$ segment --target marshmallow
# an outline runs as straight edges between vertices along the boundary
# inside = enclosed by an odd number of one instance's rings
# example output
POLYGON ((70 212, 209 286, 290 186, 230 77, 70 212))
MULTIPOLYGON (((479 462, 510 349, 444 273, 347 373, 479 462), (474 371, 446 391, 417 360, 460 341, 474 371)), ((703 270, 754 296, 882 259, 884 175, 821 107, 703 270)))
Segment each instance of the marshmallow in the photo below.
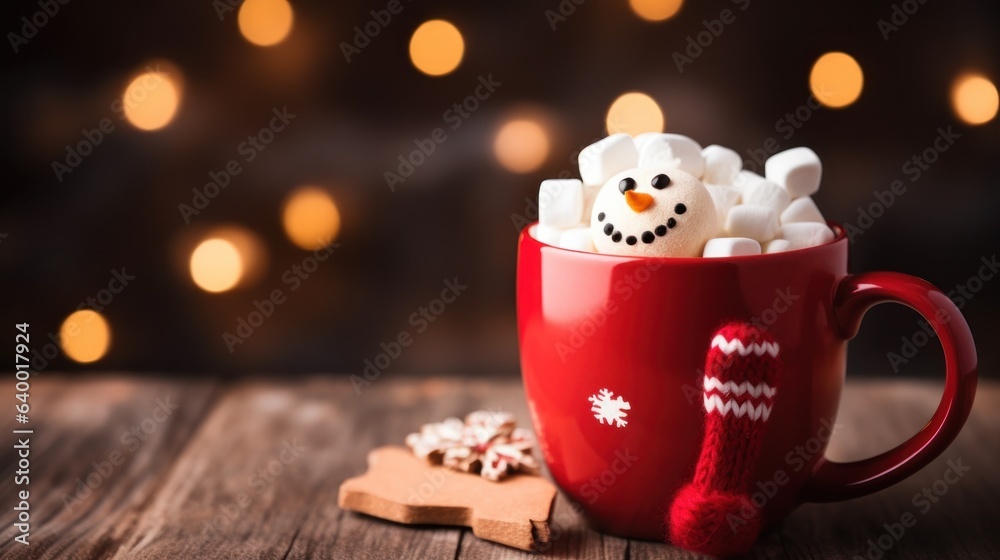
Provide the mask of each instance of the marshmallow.
POLYGON ((732 186, 742 192, 757 184, 766 180, 764 177, 754 172, 747 170, 741 170, 736 175, 732 182, 732 186))
POLYGON ((740 205, 734 207, 728 212, 724 226, 724 230, 729 236, 754 239, 759 242, 765 242, 773 239, 779 230, 777 214, 771 208, 753 205, 740 205))
POLYGON ((624 170, 636 167, 638 160, 638 153, 631 136, 623 133, 618 133, 607 137, 595 143, 588 146, 581 151, 578 159, 581 177, 585 185, 599 188, 612 176, 624 170))
POLYGON ((792 247, 790 241, 783 239, 773 239, 765 244, 762 251, 766 254, 784 252, 790 250, 792 247))
POLYGON ((593 242, 593 235, 589 227, 577 227, 569 229, 563 231, 558 242, 558 246, 565 249, 588 252, 597 252, 593 242))
POLYGON ((742 198, 743 204, 765 206, 773 209, 776 215, 780 215, 789 205, 791 198, 785 190, 777 184, 768 180, 755 183, 744 190, 742 198))
POLYGON ((648 142, 663 133, 655 132, 645 132, 647 133, 642 133, 634 137, 634 143, 638 152, 641 152, 648 142))
POLYGON ((706 241, 717 233, 718 226, 715 208, 710 194, 698 179, 676 168, 634 168, 621 173, 609 179, 599 192, 592 210, 590 225, 596 247, 600 253, 633 256, 664 257, 696 257, 700 255, 706 241))
POLYGON ((562 235, 565 229, 547 226, 539 224, 533 229, 532 236, 537 240, 549 245, 558 246, 562 235))
POLYGON ((705 165, 703 182, 722 185, 731 185, 742 168, 742 160, 738 153, 730 149, 717 145, 711 145, 704 148, 701 152, 705 165))
POLYGON ((542 181, 540 186, 538 211, 540 224, 550 227, 565 228, 579 225, 582 219, 584 206, 584 193, 581 181, 576 179, 550 179, 542 181))
POLYGON ((703 253, 702 257, 719 257, 742 256, 757 255, 761 254, 761 245, 756 241, 752 239, 736 237, 710 239, 706 244, 703 253))
POLYGON ((583 186, 583 192, 584 200, 582 221, 584 225, 588 225, 592 213, 592 209, 597 196, 600 190, 600 186, 583 186))
POLYGON ((781 224, 803 222, 811 222, 826 223, 817 206, 811 198, 807 196, 793 200, 780 216, 781 224))
POLYGON ((712 198, 716 209, 719 227, 723 227, 725 221, 730 209, 739 204, 741 197, 740 192, 732 187, 720 185, 704 184, 712 198))
POLYGON ((639 168, 650 167, 672 167, 677 168, 693 176, 697 179, 701 179, 705 168, 705 162, 701 154, 702 148, 697 142, 685 136, 676 134, 658 134, 653 137, 644 140, 643 147, 639 154, 638 164, 639 168))
POLYGON ((768 179, 782 186, 792 198, 814 195, 819 189, 822 169, 820 160, 815 152, 805 146, 784 151, 774 155, 767 159, 765 163, 765 174, 768 179))
POLYGON ((781 238, 789 241, 790 243, 788 250, 799 249, 821 245, 829 242, 834 239, 834 234, 832 230, 824 224, 813 222, 801 222, 799 223, 790 223, 781 227, 781 238))

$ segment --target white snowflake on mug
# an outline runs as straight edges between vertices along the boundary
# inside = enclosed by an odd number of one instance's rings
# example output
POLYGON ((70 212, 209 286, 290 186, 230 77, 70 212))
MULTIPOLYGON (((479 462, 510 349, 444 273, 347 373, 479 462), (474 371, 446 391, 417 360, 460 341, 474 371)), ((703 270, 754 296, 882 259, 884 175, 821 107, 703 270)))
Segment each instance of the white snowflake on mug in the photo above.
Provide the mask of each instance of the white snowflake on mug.
POLYGON ((599 420, 601 424, 615 425, 620 428, 625 426, 629 422, 624 418, 628 415, 625 411, 631 410, 631 405, 620 396, 613 398, 613 392, 605 388, 600 390, 598 394, 590 396, 588 400, 593 403, 591 411, 595 413, 594 417, 599 420))

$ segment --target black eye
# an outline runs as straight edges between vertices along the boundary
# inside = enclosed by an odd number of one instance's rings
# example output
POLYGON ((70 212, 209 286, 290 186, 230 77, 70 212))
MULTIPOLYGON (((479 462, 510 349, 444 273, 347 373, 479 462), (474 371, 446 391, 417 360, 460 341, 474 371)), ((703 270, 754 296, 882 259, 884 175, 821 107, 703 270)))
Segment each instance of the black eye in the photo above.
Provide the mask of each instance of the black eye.
POLYGON ((652 179, 651 184, 654 188, 659 189, 663 189, 669 186, 671 182, 670 178, 665 174, 659 174, 652 179))
POLYGON ((619 191, 623 194, 627 191, 636 189, 636 183, 634 179, 629 177, 626 177, 620 181, 619 186, 619 191))

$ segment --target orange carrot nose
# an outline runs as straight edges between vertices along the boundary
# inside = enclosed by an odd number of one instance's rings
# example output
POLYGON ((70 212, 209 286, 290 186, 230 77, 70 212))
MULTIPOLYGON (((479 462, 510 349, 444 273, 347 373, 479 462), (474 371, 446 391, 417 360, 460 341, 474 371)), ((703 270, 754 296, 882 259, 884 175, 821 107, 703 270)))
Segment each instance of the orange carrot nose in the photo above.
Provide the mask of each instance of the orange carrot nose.
POLYGON ((653 196, 645 193, 637 193, 633 190, 625 191, 625 199, 630 208, 636 213, 641 212, 650 206, 653 201, 653 196))

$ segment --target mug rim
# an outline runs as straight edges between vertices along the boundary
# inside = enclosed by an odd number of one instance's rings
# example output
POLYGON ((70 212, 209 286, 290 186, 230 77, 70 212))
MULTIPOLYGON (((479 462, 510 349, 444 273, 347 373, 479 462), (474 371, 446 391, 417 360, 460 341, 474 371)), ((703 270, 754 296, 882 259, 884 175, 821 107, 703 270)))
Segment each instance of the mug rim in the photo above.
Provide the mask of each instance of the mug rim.
POLYGON ((539 224, 537 220, 524 226, 521 231, 521 243, 528 242, 559 251, 586 255, 590 258, 603 259, 623 263, 637 261, 658 261, 663 263, 688 264, 711 262, 733 262, 762 261, 769 259, 785 259, 820 251, 843 242, 847 239, 846 229, 838 223, 830 220, 826 221, 826 225, 834 231, 835 237, 830 242, 820 245, 776 253, 764 253, 756 255, 731 256, 723 257, 676 257, 662 256, 658 257, 618 255, 569 249, 546 243, 532 236, 529 230, 539 224))

